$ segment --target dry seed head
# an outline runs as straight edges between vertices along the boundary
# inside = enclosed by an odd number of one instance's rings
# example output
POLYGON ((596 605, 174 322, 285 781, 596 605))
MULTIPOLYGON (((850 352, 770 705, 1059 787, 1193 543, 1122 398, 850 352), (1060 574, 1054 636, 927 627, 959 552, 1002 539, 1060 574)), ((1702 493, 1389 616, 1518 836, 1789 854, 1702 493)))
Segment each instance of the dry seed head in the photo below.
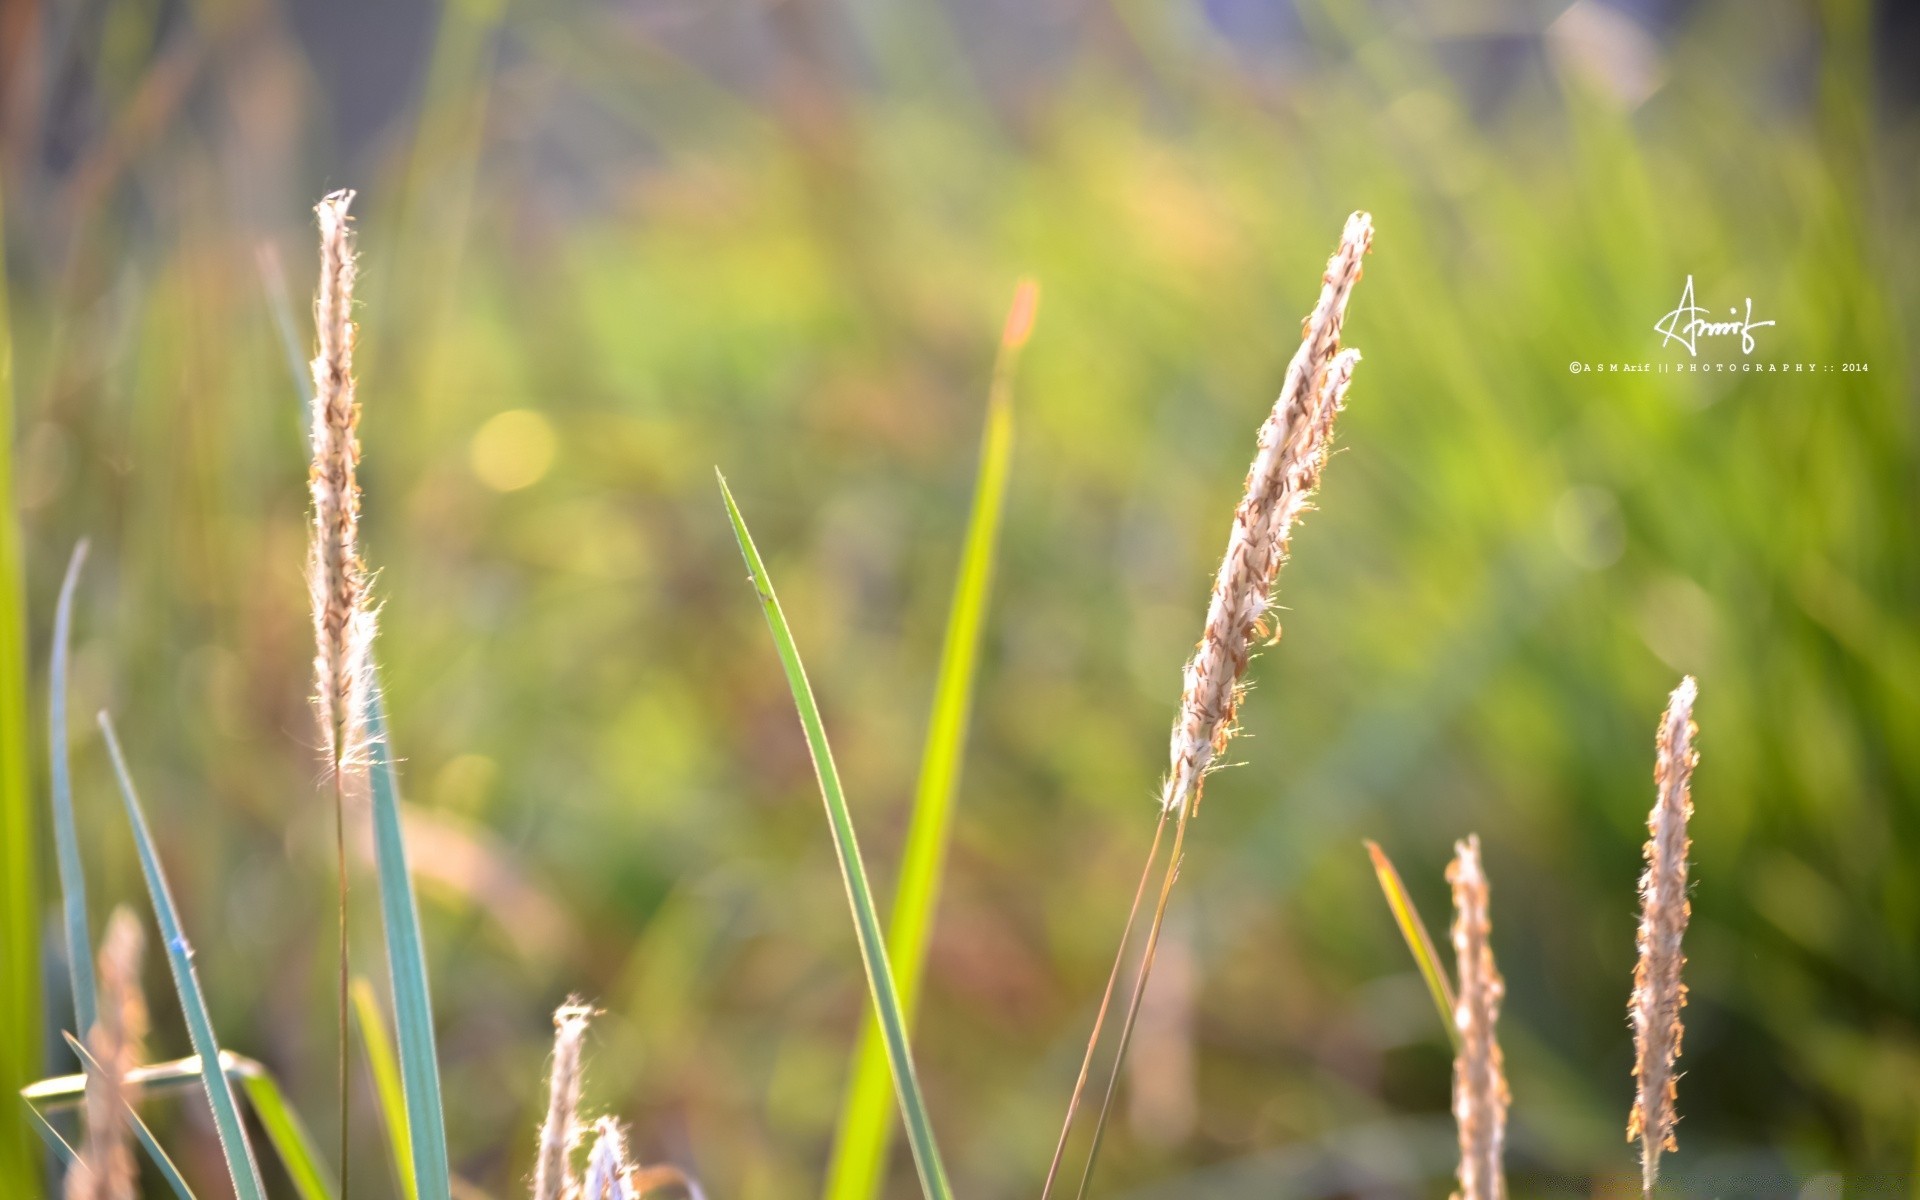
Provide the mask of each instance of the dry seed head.
POLYGON ((1627 1129, 1628 1141, 1640 1140, 1644 1191, 1650 1195, 1657 1179, 1659 1154, 1678 1148, 1675 1138, 1677 1085, 1676 1060, 1680 1056, 1683 1031, 1680 1014, 1688 998, 1681 978, 1684 961, 1681 942, 1691 913, 1687 893, 1691 773, 1699 758, 1693 744, 1697 731, 1691 717, 1698 690, 1693 677, 1685 677, 1672 694, 1658 731, 1655 772, 1656 800, 1649 817, 1650 837, 1645 846, 1646 867, 1640 882, 1642 913, 1638 934, 1638 957, 1629 1012, 1634 1033, 1636 1094, 1627 1129))
POLYGON ((86 1135, 81 1154, 83 1168, 67 1172, 65 1200, 136 1200, 137 1172, 133 1152, 126 1075, 140 1063, 148 1016, 139 978, 145 939, 139 922, 125 906, 114 909, 99 956, 99 1012, 87 1038, 88 1050, 101 1070, 88 1072, 85 1097, 86 1135))
POLYGON ((1452 939, 1456 956, 1458 984, 1454 1018, 1460 1042, 1454 1070, 1453 1103, 1460 1145, 1458 1200, 1504 1200, 1506 1193, 1503 1169, 1504 1138, 1509 1095, 1496 1028, 1504 987, 1491 951, 1488 888, 1476 835, 1456 843, 1456 856, 1447 871, 1455 908, 1452 939))
POLYGON ((315 394, 312 414, 310 486, 314 520, 309 570, 316 640, 316 708, 329 767, 337 771, 357 763, 364 729, 363 706, 369 681, 374 616, 369 604, 365 568, 358 548, 359 490, 357 482, 359 412, 352 366, 356 332, 352 317, 355 260, 348 210, 355 194, 350 191, 337 191, 324 198, 315 208, 320 234, 320 274, 315 303, 317 353, 311 364, 315 394))
POLYGON ((601 1117, 593 1123, 594 1141, 588 1159, 588 1163, 580 1200, 635 1200, 640 1195, 634 1183, 634 1166, 630 1159, 624 1132, 618 1122, 609 1117, 601 1117))
POLYGON ((1231 736, 1242 683, 1255 637, 1261 635, 1275 577, 1286 556, 1292 523, 1309 501, 1327 456, 1333 418, 1342 405, 1359 353, 1339 350, 1339 338, 1349 296, 1362 271, 1362 259, 1372 244, 1370 215, 1358 211, 1348 218, 1339 247, 1326 268, 1319 300, 1303 324, 1303 341, 1290 362, 1280 394, 1260 431, 1258 447, 1210 598, 1204 635, 1184 670, 1182 703, 1170 744, 1170 770, 1163 787, 1162 804, 1168 810, 1198 803, 1203 778, 1231 736))
POLYGON ((554 1012, 555 1036, 550 1075, 549 1109, 541 1129, 532 1200, 560 1200, 573 1194, 577 1185, 572 1175, 571 1153, 579 1137, 579 1107, 581 1090, 583 1045, 587 1025, 594 1012, 575 996, 554 1012))

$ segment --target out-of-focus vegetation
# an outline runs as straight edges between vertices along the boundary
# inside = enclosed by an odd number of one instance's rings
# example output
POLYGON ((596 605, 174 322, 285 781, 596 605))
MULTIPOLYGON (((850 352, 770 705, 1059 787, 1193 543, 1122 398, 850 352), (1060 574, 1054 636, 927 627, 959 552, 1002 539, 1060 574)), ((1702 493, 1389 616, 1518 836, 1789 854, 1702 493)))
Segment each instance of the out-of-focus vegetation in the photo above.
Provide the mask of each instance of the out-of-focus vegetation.
MULTIPOLYGON (((635 1121, 638 1154, 689 1166, 718 1198, 804 1197, 818 1190, 866 995, 805 747, 711 479, 722 465, 748 513, 810 667, 878 892, 890 895, 933 686, 1000 315, 1022 273, 1047 293, 1016 387, 1017 443, 952 851, 915 1032, 916 1061, 958 1195, 1026 1196, 1038 1185, 1146 842, 1179 678, 1254 439, 1345 213, 1366 207, 1380 231, 1346 334, 1366 355, 1320 501, 1281 580, 1286 637, 1256 662, 1234 768, 1209 784, 1101 1182, 1108 1196, 1438 1194, 1452 1166, 1446 1042, 1360 845, 1380 841, 1433 921, 1452 838, 1478 830, 1488 858, 1514 1106, 1509 1171, 1519 1195, 1626 1194, 1634 886, 1661 701, 1683 670, 1702 682, 1688 1025, 1675 1194, 1762 1195, 1913 1179, 1920 1153, 1920 468, 1914 429, 1915 130, 1861 1, 1648 7, 1635 24, 1605 8, 1198 5, 449 4, 444 10, 237 2, 16 7, 0 37, 16 509, 36 712, 61 564, 83 534, 95 553, 75 619, 75 793, 96 913, 142 888, 91 712, 118 713, 223 1044, 268 1064, 326 1146, 332 1075, 331 840, 311 732, 301 402, 274 312, 282 293, 304 354, 313 199, 339 185, 361 189, 365 531, 434 987, 454 1170, 498 1197, 517 1193, 532 1157, 551 1007, 577 989, 598 1003, 588 1105, 635 1121), (1753 296, 1760 360, 1823 364, 1815 374, 1664 374, 1654 324, 1690 275, 1713 304, 1753 296), (1656 374, 1571 374, 1569 362, 1654 362, 1656 374)), ((147 1114, 205 1195, 224 1173, 203 1109, 155 1103, 147 1114)), ((355 1192, 390 1186, 371 1081, 363 1077, 355 1192)), ((381 970, 370 837, 359 875, 360 970, 381 970)), ((49 1014, 66 1010, 47 870, 41 871, 49 1014)), ((155 967, 155 1057, 189 1050, 155 967)), ((43 1071, 73 1066, 49 1025, 43 1071)), ((888 1194, 914 1190, 901 1146, 888 1194)))

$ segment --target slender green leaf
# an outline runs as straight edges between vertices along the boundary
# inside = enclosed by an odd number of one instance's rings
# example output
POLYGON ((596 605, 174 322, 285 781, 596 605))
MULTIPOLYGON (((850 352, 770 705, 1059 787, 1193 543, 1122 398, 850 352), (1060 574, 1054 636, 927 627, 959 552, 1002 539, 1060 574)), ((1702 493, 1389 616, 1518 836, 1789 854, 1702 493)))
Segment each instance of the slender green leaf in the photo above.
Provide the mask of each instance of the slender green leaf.
POLYGON ((367 1055, 396 1172, 407 1200, 417 1200, 417 1189, 407 1128, 406 1105, 393 1045, 371 984, 363 977, 355 977, 352 983, 352 998, 367 1055))
POLYGON ((302 1200, 334 1200, 336 1191, 310 1134, 289 1103, 275 1078, 258 1064, 248 1060, 247 1066, 235 1071, 253 1109, 302 1200))
MULTIPOLYGON (((137 1137, 146 1152, 166 1181, 178 1200, 194 1200, 191 1190, 172 1161, 130 1101, 125 1101, 126 1113, 137 1137)), ((102 1068, 82 1042, 68 1032, 64 1038, 89 1073, 99 1073, 102 1068)))
MULTIPOLYGON (((0 1090, 13 1091, 29 1083, 39 1073, 41 1049, 40 893, 34 799, 28 771, 28 712, 21 554, 12 503, 13 377, 6 271, 0 268, 0 1090)), ((0 1194, 15 1200, 34 1200, 42 1194, 41 1159, 21 1122, 0 1119, 0 1194)), ((4 203, 0 203, 0 263, 5 262, 4 203)))
POLYGON ((57 867, 62 891, 63 922, 74 1009, 73 1032, 83 1037, 92 1030, 96 1010, 94 965, 91 948, 84 870, 80 854, 72 796, 68 739, 67 703, 72 609, 78 582, 89 546, 83 538, 72 552, 57 604, 49 682, 49 766, 57 867))
POLYGON ((951 1194, 913 1063, 905 1021, 851 819, 823 725, 800 658, 768 574, 726 482, 719 478, 724 500, 779 655, 814 764, 852 914, 858 945, 885 1043, 898 1101, 924 1194, 928 1200, 950 1200, 951 1194))
POLYGON ((215 1121, 216 1131, 238 1200, 265 1200, 265 1189, 229 1081, 221 1069, 217 1040, 193 964, 191 948, 180 926, 178 914, 110 717, 101 711, 98 720, 119 784, 192 1045, 201 1061, 201 1073, 215 1121))
MULTIPOLYGON (((1032 280, 1020 282, 995 363, 971 507, 938 670, 928 731, 886 940, 904 1018, 911 1032, 938 899, 967 732, 1013 444, 1012 379, 1018 356, 1031 330, 1038 293, 1032 280)), ((879 1021, 870 1019, 863 1027, 840 1117, 839 1133, 825 1189, 828 1200, 868 1200, 880 1192, 894 1130, 886 1049, 879 1021)))
POLYGON ((376 678, 368 699, 369 747, 373 821, 383 923, 396 1018, 398 1048, 417 1197, 421 1200, 450 1200, 450 1174, 429 987, 416 901, 410 878, 400 816, 400 798, 381 691, 376 678))
POLYGON ((1367 839, 1365 843, 1381 888, 1397 925, 1422 975, 1450 1040, 1458 1046, 1459 1035, 1455 1022, 1455 1004, 1453 990, 1444 965, 1437 953, 1433 942, 1396 869, 1377 843, 1367 839))
POLYGON ((61 1160, 66 1169, 85 1169, 80 1166, 78 1153, 74 1149, 41 1112, 28 1103, 27 1108, 29 1122, 61 1160))

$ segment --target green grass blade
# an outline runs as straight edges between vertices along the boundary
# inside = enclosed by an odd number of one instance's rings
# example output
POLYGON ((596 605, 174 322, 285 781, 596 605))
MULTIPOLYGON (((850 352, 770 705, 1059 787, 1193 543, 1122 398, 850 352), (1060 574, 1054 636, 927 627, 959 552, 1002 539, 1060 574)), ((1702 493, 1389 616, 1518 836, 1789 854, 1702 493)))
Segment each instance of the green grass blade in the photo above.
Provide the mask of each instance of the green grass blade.
POLYGON ((44 1115, 29 1103, 26 1106, 29 1122, 61 1160, 64 1167, 70 1170, 79 1168, 79 1155, 44 1115))
POLYGON ((352 1000, 366 1051, 396 1172, 407 1200, 417 1200, 417 1188, 407 1127, 406 1108, 399 1069, 391 1041, 372 986, 363 976, 352 981, 352 1000))
POLYGON ((196 1200, 194 1194, 151 1130, 137 1113, 129 1108, 129 1116, 136 1135, 149 1159, 153 1162, 172 1192, 176 1200, 196 1200))
POLYGON ((237 1060, 233 1073, 240 1079, 241 1087, 289 1176, 301 1200, 334 1200, 336 1193, 312 1138, 275 1079, 263 1066, 250 1060, 237 1060))
POLYGON ((1453 990, 1444 965, 1437 954, 1434 944, 1395 867, 1377 844, 1369 839, 1364 843, 1371 858, 1378 881, 1397 925, 1419 969, 1450 1039, 1458 1049, 1459 1034, 1455 1024, 1455 1006, 1453 990))
POLYGON ((450 1200, 450 1174, 429 987, 416 901, 409 873, 401 822, 397 774, 392 760, 382 692, 376 679, 368 700, 369 751, 373 818, 383 926, 392 983, 400 1066, 417 1197, 421 1200, 450 1200))
MULTIPOLYGON (((968 725, 1013 444, 1012 377, 1018 355, 1030 335, 1038 291, 1030 279, 1021 281, 995 363, 972 502, 936 680, 935 694, 886 942, 905 1022, 912 1028, 940 888, 968 725)), ((837 1140, 824 1193, 828 1200, 869 1200, 880 1192, 894 1129, 886 1048, 877 1019, 864 1024, 842 1109, 837 1140)))
MULTIPOLYGON (((138 1139, 178 1200, 194 1200, 193 1194, 175 1165, 166 1153, 132 1104, 128 1101, 125 1105, 127 1115, 138 1139)), ((67 1042, 88 1072, 100 1073, 101 1066, 79 1039, 69 1033, 64 1035, 67 1042)))
POLYGON ((786 676, 815 768, 850 906, 857 940, 883 1036, 897 1096, 922 1189, 928 1200, 951 1200, 951 1193, 914 1067, 905 1022, 858 844, 821 718, 796 647, 767 572, 723 476, 719 480, 725 503, 786 676))
POLYGON ((177 911, 109 715, 102 711, 97 718, 114 767, 136 843, 137 850, 193 1048, 200 1059, 201 1072, 221 1147, 238 1200, 265 1200, 264 1186, 228 1079, 221 1069, 218 1043, 192 961, 192 951, 180 926, 177 911))
MULTIPOLYGON (((0 269, 0 1089, 13 1092, 40 1074, 41 1038, 40 898, 33 796, 28 770, 27 680, 21 557, 12 500, 13 377, 6 271, 0 269)), ((0 1196, 32 1200, 42 1195, 41 1159, 22 1122, 0 1119, 0 1196)), ((0 201, 0 262, 5 262, 4 203, 0 201)))
POLYGON ((72 1032, 84 1037, 93 1029, 96 1008, 94 963, 91 948, 84 870, 79 849, 71 786, 67 711, 72 605, 89 544, 83 538, 72 552, 57 604, 49 681, 49 718, 48 729, 50 780, 57 867, 62 893, 62 912, 75 1019, 72 1032))

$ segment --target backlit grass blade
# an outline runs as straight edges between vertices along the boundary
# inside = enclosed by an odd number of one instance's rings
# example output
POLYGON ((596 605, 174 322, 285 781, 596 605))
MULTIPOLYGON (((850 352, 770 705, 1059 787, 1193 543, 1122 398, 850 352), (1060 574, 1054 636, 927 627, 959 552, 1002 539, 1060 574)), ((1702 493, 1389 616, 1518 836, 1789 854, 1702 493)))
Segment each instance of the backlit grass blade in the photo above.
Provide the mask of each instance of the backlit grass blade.
POLYGON ((786 676, 815 768, 850 906, 857 940, 893 1076, 895 1089, 923 1192, 927 1200, 951 1200, 951 1193, 914 1067, 905 1022, 860 851, 825 732, 806 674, 770 579, 724 477, 718 477, 725 503, 786 676))
POLYGON ((417 1200, 417 1189, 407 1128, 406 1110, 399 1069, 391 1041, 372 986, 364 977, 355 977, 351 989, 353 1005, 366 1051, 396 1172, 407 1200, 417 1200))
POLYGON ((398 780, 392 757, 382 691, 377 678, 369 689, 367 718, 373 819, 383 927, 392 984, 401 1075, 415 1183, 417 1200, 450 1200, 450 1174, 432 1012, 423 942, 402 832, 398 780))
POLYGON ((53 1125, 36 1108, 27 1103, 28 1122, 40 1135, 54 1153, 60 1158, 65 1169, 80 1169, 78 1154, 53 1125))
POLYGON ((1396 869, 1377 843, 1367 840, 1365 845, 1371 858, 1379 884, 1402 935, 1420 971, 1450 1039, 1457 1046, 1459 1036, 1454 1017, 1455 1005, 1453 990, 1444 966, 1437 953, 1433 942, 1396 869))
MULTIPOLYGON (((1019 283, 995 361, 973 498, 935 686, 935 695, 886 943, 905 1021, 911 1029, 937 904, 966 737, 1013 442, 1012 375, 1020 352, 1030 335, 1037 310, 1038 288, 1030 278, 1019 283)), ((894 1130, 887 1056, 878 1020, 864 1024, 841 1113, 838 1137, 824 1193, 829 1200, 868 1200, 880 1191, 894 1130)))
MULTIPOLYGON (((0 1091, 12 1091, 29 1083, 39 1072, 41 1040, 40 898, 33 797, 29 774, 24 599, 18 532, 13 511, 12 440, 14 427, 12 361, 6 270, 0 270, 0 1091)), ((0 1196, 32 1200, 42 1194, 40 1158, 22 1122, 0 1119, 0 1196)), ((0 262, 5 262, 4 203, 0 196, 0 262)))
POLYGON ((247 1060, 247 1066, 234 1071, 255 1113, 302 1200, 334 1200, 336 1192, 311 1136, 289 1103, 275 1078, 258 1064, 247 1060))
POLYGON ((266 1200, 264 1187, 229 1081, 219 1067, 220 1058, 217 1040, 192 961, 192 952, 179 923, 178 914, 109 715, 101 711, 98 719, 117 777, 190 1039, 201 1063, 201 1072, 220 1144, 238 1200, 266 1200))
POLYGON ((73 549, 57 602, 49 680, 48 730, 50 783, 57 868, 62 892, 62 916, 74 1010, 73 1033, 84 1037, 93 1029, 96 1007, 95 971, 91 947, 84 870, 80 854, 72 797, 68 735, 67 706, 72 606, 89 545, 83 538, 73 549))
MULTIPOLYGON (((192 1192, 174 1164, 132 1104, 128 1102, 125 1106, 127 1115, 138 1140, 175 1195, 177 1200, 194 1200, 192 1192)), ((100 1065, 79 1039, 68 1033, 63 1036, 87 1071, 96 1073, 101 1070, 100 1065)))

